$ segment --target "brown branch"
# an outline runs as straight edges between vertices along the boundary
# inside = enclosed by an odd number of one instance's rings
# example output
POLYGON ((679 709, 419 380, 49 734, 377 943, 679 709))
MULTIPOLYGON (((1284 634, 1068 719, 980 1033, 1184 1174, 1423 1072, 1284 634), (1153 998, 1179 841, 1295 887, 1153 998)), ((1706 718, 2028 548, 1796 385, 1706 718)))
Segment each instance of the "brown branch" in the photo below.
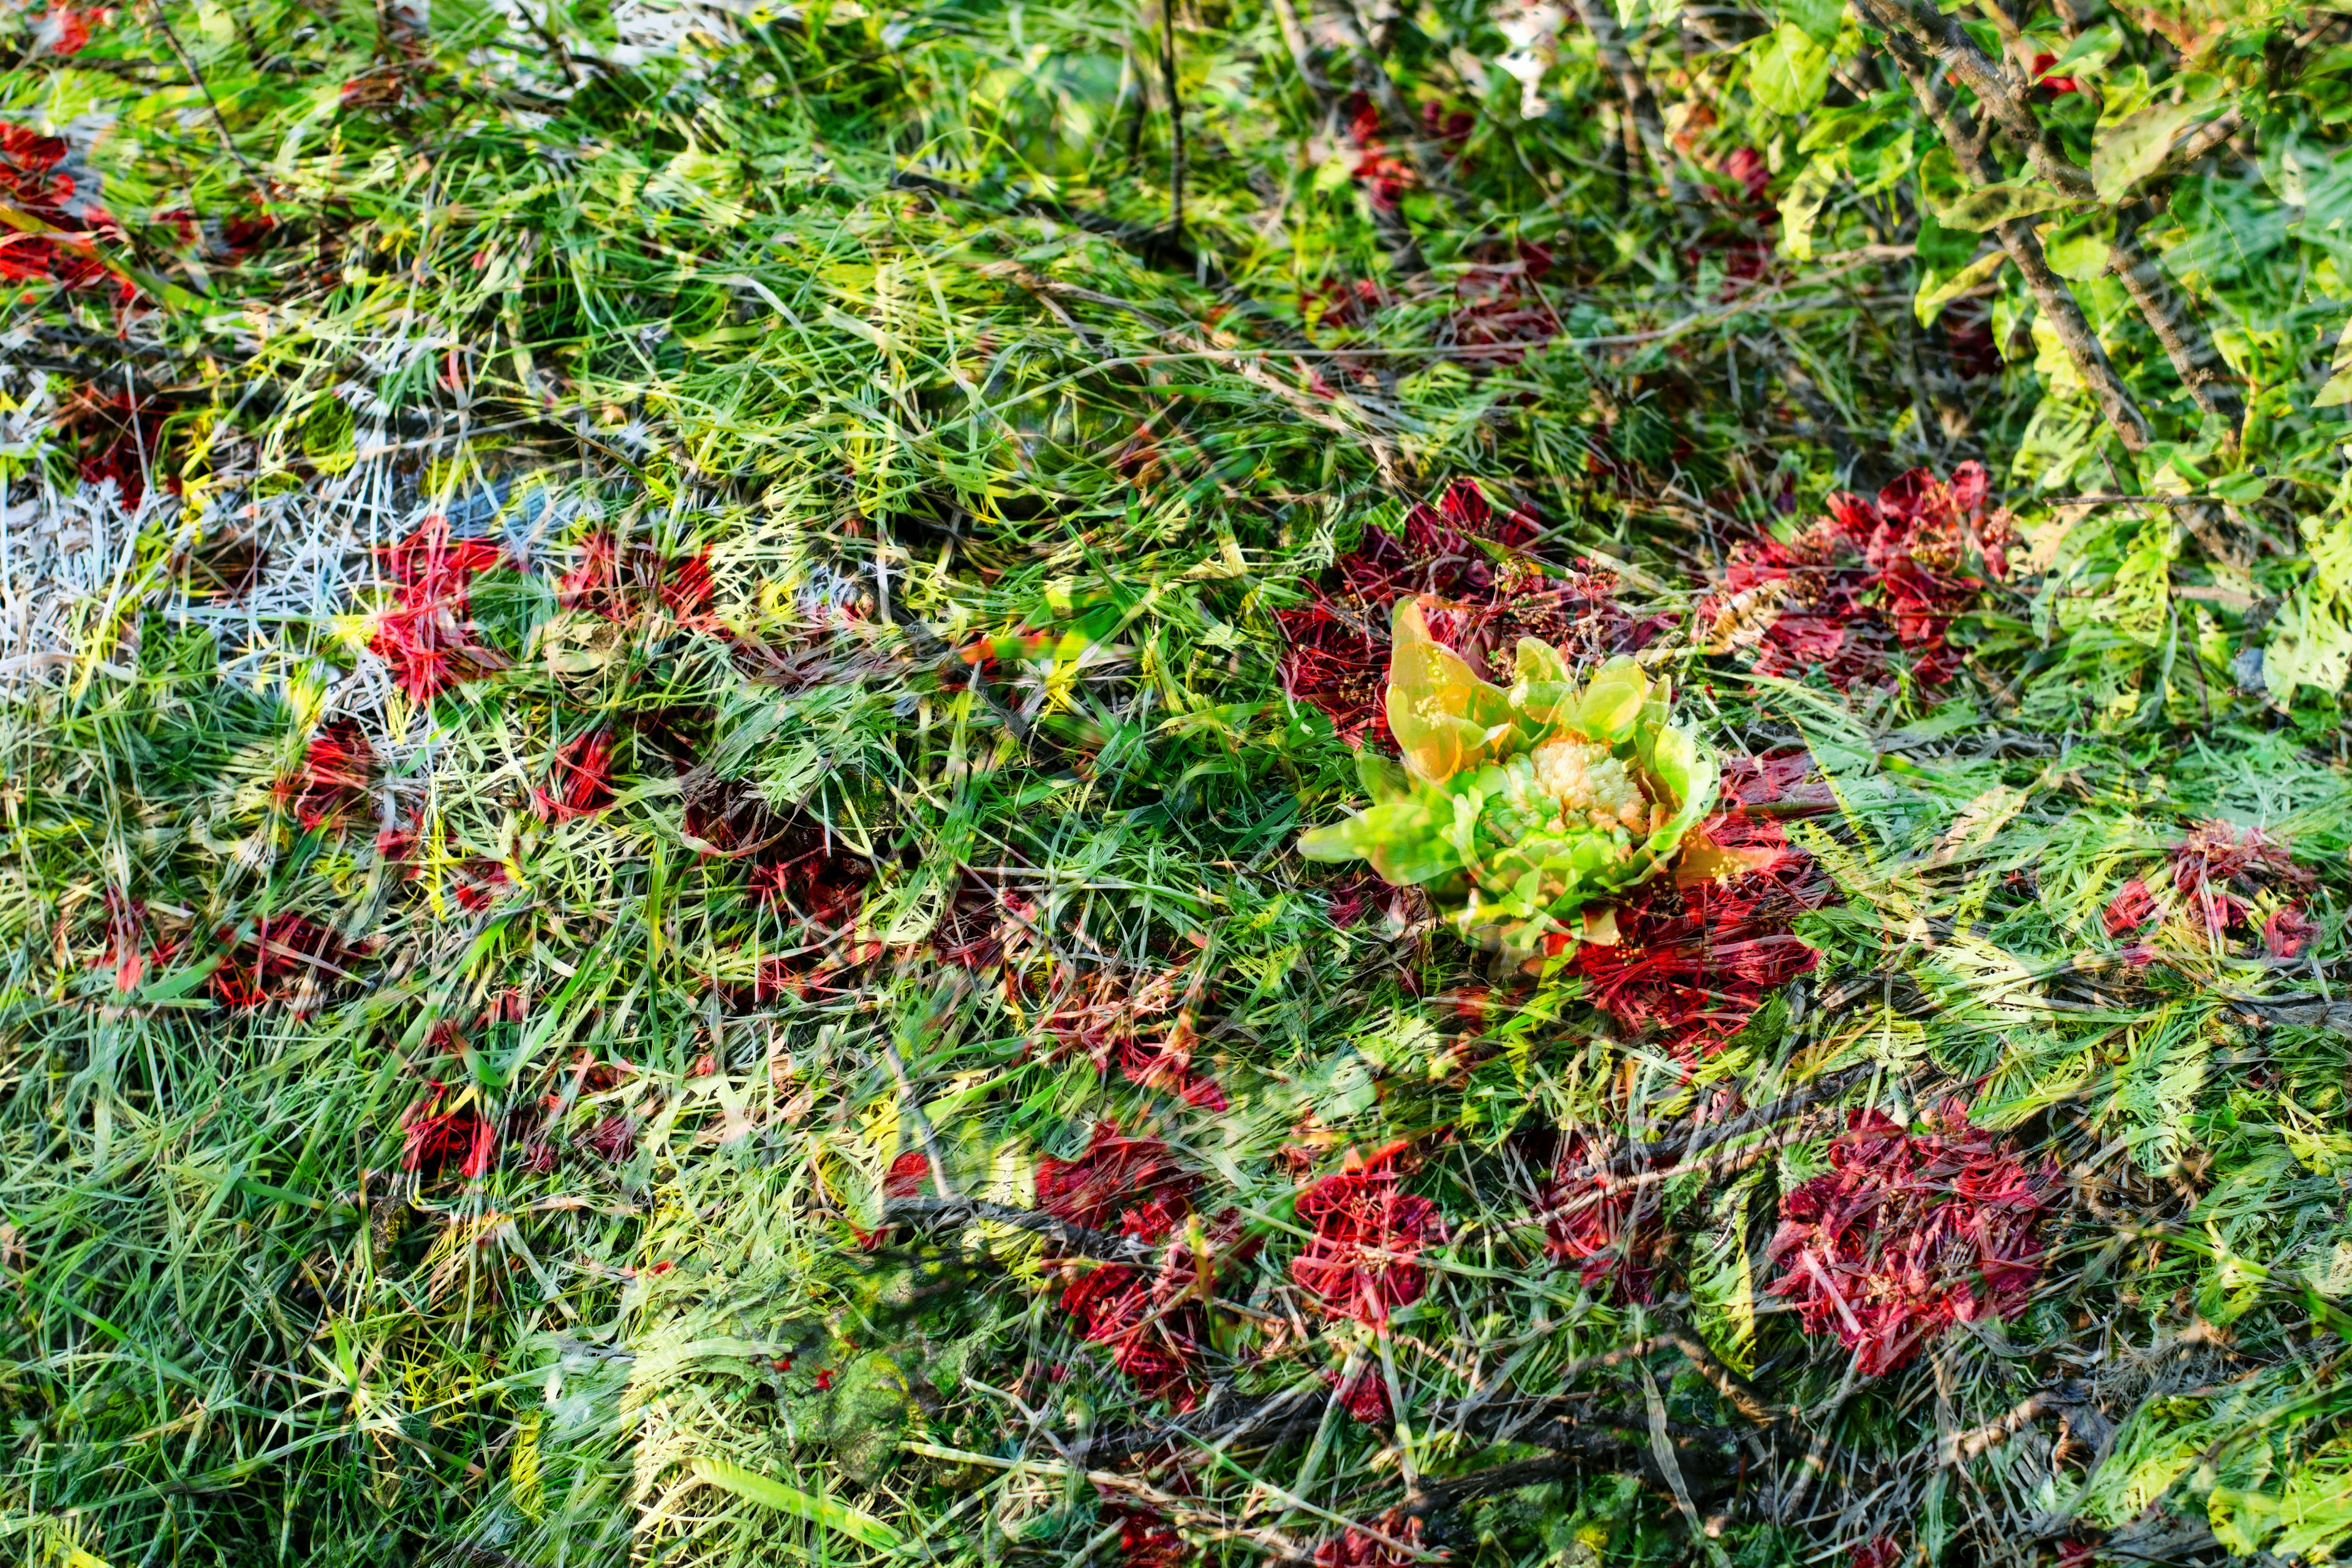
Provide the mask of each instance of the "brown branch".
MULTIPOLYGON (((2148 423, 2122 382, 2070 289, 2049 265, 2032 220, 2015 219, 1996 225, 1993 233, 2011 258, 2074 367, 2111 426, 2128 451, 2143 451, 2151 437, 2148 423)), ((1923 108, 1937 124, 1962 174, 1973 185, 1981 187, 2000 183, 2000 175, 1977 139, 1967 111, 1938 83, 1933 67, 1939 54, 1931 51, 1905 0, 1853 0, 1864 17, 1885 31, 1894 55, 1923 108)), ((1998 81, 1997 71, 1962 32, 1969 51, 1986 75, 1998 81)))
MULTIPOLYGON (((2070 202, 2101 201, 2091 174, 2066 157, 2053 132, 2042 127, 2021 87, 1981 50, 1957 20, 1921 0, 1856 0, 1873 20, 1931 54, 1973 92, 1987 112, 2023 152, 2033 173, 2070 202)), ((2221 371, 2209 334, 2192 305, 2169 288, 2159 263, 2139 242, 2138 231, 2149 210, 2141 202, 2121 210, 2106 267, 2119 278, 2201 411, 2226 420, 2234 443, 2244 414, 2242 395, 2221 371)), ((2180 138, 2158 173, 2195 162, 2234 132, 2241 116, 2233 110, 2180 138)), ((1973 184, 1995 183, 1999 171, 1958 159, 1973 184)))
POLYGON ((1663 119, 1643 68, 1633 59, 1609 0, 1575 0, 1577 15, 1592 36, 1603 66, 1616 80, 1628 114, 1639 140, 1668 196, 1680 208, 1695 203, 1696 191, 1683 173, 1664 129, 1663 119))

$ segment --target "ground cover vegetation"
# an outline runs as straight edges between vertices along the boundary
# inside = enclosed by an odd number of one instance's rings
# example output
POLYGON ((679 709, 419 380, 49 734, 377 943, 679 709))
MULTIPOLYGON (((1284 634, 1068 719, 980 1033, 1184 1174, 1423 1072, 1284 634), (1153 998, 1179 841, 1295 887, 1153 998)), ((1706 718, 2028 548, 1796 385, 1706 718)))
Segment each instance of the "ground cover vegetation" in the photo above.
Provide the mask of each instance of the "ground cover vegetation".
POLYGON ((0 1540, 31 1564, 1105 1564, 2326 1563, 2352 1542, 2352 1149, 2345 685, 2352 668, 2351 15, 2275 0, 1501 0, 671 5, 661 0, 0 4, 0 1540))

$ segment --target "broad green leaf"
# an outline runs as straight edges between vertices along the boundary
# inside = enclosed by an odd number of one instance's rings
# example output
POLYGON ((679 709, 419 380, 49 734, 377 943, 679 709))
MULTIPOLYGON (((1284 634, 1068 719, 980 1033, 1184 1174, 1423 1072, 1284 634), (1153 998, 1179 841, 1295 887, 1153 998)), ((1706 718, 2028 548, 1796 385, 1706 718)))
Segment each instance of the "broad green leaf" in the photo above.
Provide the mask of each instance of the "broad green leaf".
POLYGON ((1915 302, 1915 311, 1921 326, 1930 325, 1952 300, 1992 278, 2010 258, 2006 250, 1997 247, 1947 279, 1931 283, 1925 281, 1915 302))
POLYGON ((882 1520, 828 1498, 812 1495, 761 1474, 717 1458, 697 1457, 688 1467, 697 1479, 765 1507, 793 1514, 879 1550, 891 1550, 901 1544, 898 1533, 882 1520))
POLYGON ((1808 37, 1826 49, 1834 43, 1843 18, 1845 7, 1843 0, 1779 0, 1778 12, 1781 23, 1799 27, 1808 37))
POLYGON ((2352 402, 2352 322, 2348 322, 2337 340, 2330 363, 2331 376, 2314 399, 2314 407, 2336 406, 2352 402))
POLYGON ((2099 130, 2090 173, 2100 198, 2114 203, 2161 165, 2177 138, 2189 124, 2206 113, 2206 106, 2186 103, 2156 103, 2146 106, 2099 130))
POLYGON ((1937 209, 1935 216, 1944 227, 1983 234, 2002 223, 2057 209, 2070 205, 2053 189, 2046 184, 1995 184, 1973 190, 1937 209))
POLYGON ((1752 57, 1748 83, 1750 94, 1759 105, 1770 112, 1790 115, 1805 112, 1819 104, 1825 89, 1832 60, 1831 54, 1794 23, 1783 22, 1759 44, 1752 57))
POLYGON ((1835 188, 1843 172, 1844 154, 1842 150, 1817 155, 1790 184, 1779 204, 1782 226, 1781 246, 1786 254, 1795 259, 1809 259, 1812 255, 1812 231, 1827 198, 1835 188))

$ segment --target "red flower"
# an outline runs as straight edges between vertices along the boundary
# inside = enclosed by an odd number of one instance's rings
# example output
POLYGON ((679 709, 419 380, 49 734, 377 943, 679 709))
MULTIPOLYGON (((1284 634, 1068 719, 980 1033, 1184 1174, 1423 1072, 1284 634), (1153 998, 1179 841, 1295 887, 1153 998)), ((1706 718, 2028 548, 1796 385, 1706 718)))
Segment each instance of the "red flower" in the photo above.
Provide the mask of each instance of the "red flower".
POLYGON ((2103 924, 2110 936, 2120 936, 2144 928, 2158 912, 2154 899, 2143 880, 2135 877, 2125 883, 2107 905, 2102 916, 2103 924))
POLYGON ((546 784, 532 790, 531 807, 535 815, 546 821, 562 821, 602 812, 611 806, 615 799, 611 784, 612 734, 608 729, 581 733, 557 749, 546 784))
POLYGON ((819 1392, 829 1391, 835 1375, 833 1369, 821 1369, 815 1373, 814 1380, 815 1389, 819 1392))
POLYGON ((1947 483, 1918 468, 1895 479, 1874 500, 1843 493, 1830 498, 1830 514, 1788 542, 1768 539, 1735 546, 1722 588, 1700 606, 1700 617, 1725 647, 1755 646, 1757 669, 1769 676, 1800 677, 1816 668, 1839 689, 1886 683, 1895 678, 1895 651, 1907 655, 1913 678, 1925 686, 1941 684, 1957 672, 1960 655, 1945 641, 1951 620, 1972 605, 1988 584, 1969 570, 1979 563, 1995 582, 2007 576, 2007 550, 2017 542, 2005 510, 1985 515, 1990 477, 1982 463, 1963 463, 1947 483))
POLYGON ((2264 922, 2262 934, 2265 949, 2272 958, 2284 963, 2300 957, 2317 933, 2317 928, 2299 905, 2288 904, 2273 912, 2264 922))
POLYGON ((1419 1300, 1426 1287, 1419 1255, 1427 1247, 1444 1244, 1447 1234, 1442 1215, 1430 1200, 1401 1192, 1393 1160, 1403 1145, 1391 1145, 1365 1160, 1350 1150, 1340 1172, 1304 1188, 1297 1199, 1297 1216, 1314 1226, 1316 1234, 1292 1265, 1293 1280, 1317 1297, 1327 1317, 1351 1319, 1369 1327, 1383 1328, 1395 1310, 1419 1300))
POLYGON ((2035 87, 2053 96, 2074 93, 2080 90, 2079 79, 2071 76, 2054 76, 2044 74, 2057 63, 2057 56, 2047 52, 2041 52, 2036 55, 2031 75, 2035 87))
POLYGON ((1829 1150, 1832 1170, 1789 1193, 1768 1256, 1784 1269, 1769 1289, 1793 1301, 1808 1333, 1832 1332, 1855 1352, 1860 1372, 1874 1376, 1901 1367, 1950 1322, 2021 1311, 2041 1268, 2038 1222, 2060 1199, 2055 1165, 2031 1168, 1970 1124, 1958 1101, 1951 1101, 1916 1136, 1874 1110, 1851 1112, 1848 1131, 1829 1150))

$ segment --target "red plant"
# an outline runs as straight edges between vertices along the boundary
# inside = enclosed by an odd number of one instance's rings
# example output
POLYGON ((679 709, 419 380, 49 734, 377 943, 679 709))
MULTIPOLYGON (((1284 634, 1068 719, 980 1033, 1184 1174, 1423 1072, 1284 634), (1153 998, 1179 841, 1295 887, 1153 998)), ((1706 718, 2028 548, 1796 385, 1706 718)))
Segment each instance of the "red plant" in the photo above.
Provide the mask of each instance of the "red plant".
POLYGON ((41 229, 0 228, 0 279, 44 279, 68 289, 91 289, 112 282, 125 300, 133 293, 98 257, 97 243, 121 244, 125 238, 121 226, 95 200, 79 193, 76 175, 62 168, 71 149, 63 139, 40 135, 23 126, 0 121, 0 202, 37 221, 41 229))
POLYGON ((1346 1526, 1338 1536, 1326 1539, 1317 1545, 1312 1558, 1316 1568, 1409 1568, 1419 1562, 1418 1552, 1422 1525, 1421 1517, 1408 1515, 1402 1506, 1387 1511, 1373 1522, 1374 1534, 1354 1525, 1346 1526), (1401 1542, 1403 1550, 1388 1542, 1401 1542))
POLYGON ((282 1000, 308 1001, 324 984, 350 977, 347 967, 362 954, 324 926, 299 915, 276 915, 258 918, 252 939, 240 938, 229 928, 216 933, 225 949, 222 961, 210 978, 210 987, 216 999, 228 1007, 247 1010, 282 1000))
POLYGON ((1552 263, 1550 252, 1539 245, 1523 242, 1515 259, 1477 264, 1468 268, 1455 284, 1456 304, 1449 314, 1440 338, 1458 359, 1483 365, 1512 365, 1559 335, 1563 324, 1538 283, 1552 263))
POLYGON ((1177 1163, 1165 1143, 1156 1139, 1122 1137, 1115 1122, 1103 1121, 1093 1130, 1087 1151, 1076 1161, 1063 1162, 1047 1156, 1041 1161, 1036 1180, 1036 1202, 1041 1208, 1065 1221, 1099 1230, 1111 1228, 1118 1214, 1130 1205, 1171 1205, 1187 1207, 1200 1180, 1177 1163))
POLYGON ((343 812, 365 801, 374 762, 373 751, 355 720, 339 719, 329 721, 309 743, 299 773, 289 782, 291 808, 305 829, 317 829, 336 819, 343 812))
POLYGON ((1790 540, 1765 539, 1734 547, 1721 589, 1700 606, 1700 618, 1726 647, 1756 646, 1758 670, 1771 676, 1800 677, 1816 668, 1839 689, 1887 683, 1896 677, 1895 652, 1906 654, 1913 678, 1923 685, 1939 685, 1956 674, 1961 657, 1945 639, 1951 620, 1972 606, 1989 584, 1971 573, 1979 564, 1994 582, 2007 577, 2007 552, 2017 541, 2006 510, 1984 511, 1990 480, 1982 463, 1963 463, 1948 483, 1919 468, 1897 478, 1873 500, 1843 492, 1830 498, 1830 514, 1790 540))
POLYGON ((2223 821, 2210 820, 2197 825, 2169 853, 2174 888, 2218 946, 2226 929, 2242 924, 2250 911, 2252 896, 2266 887, 2306 888, 2314 877, 2293 861, 2287 844, 2257 826, 2241 830, 2223 821))
POLYGON ((1616 910, 1620 941, 1614 945, 1584 943, 1570 959, 1570 970, 1583 977, 1593 1003, 1627 1027, 1657 1030, 1668 1049, 1685 1061, 1715 1054, 1747 1024, 1769 995, 1814 967, 1820 955, 1790 929, 1797 915, 1825 907, 1838 894, 1810 854, 1789 844, 1779 817, 1828 808, 1826 786, 1810 782, 1811 758, 1797 755, 1733 761, 1724 771, 1724 795, 1729 809, 1696 826, 1685 850, 1685 877, 1703 862, 1724 869, 1686 880, 1652 879, 1616 910))
POLYGON ((1120 1525, 1119 1542, 1122 1568, 1173 1568, 1193 1557, 1193 1551, 1162 1516, 1139 1505, 1114 1503, 1111 1510, 1120 1525))
POLYGON ((618 1164, 628 1159, 635 1145, 636 1129, 633 1119, 625 1113, 617 1111, 606 1114, 581 1141, 583 1147, 608 1163, 618 1164))
POLYGON ((1326 1370, 1325 1381, 1334 1388, 1341 1408, 1358 1422, 1373 1428, 1386 1428, 1391 1424, 1392 1411, 1385 1377, 1381 1370, 1368 1363, 1360 1366, 1354 1375, 1343 1381, 1339 1370, 1326 1370))
POLYGON ((1419 1300, 1426 1286, 1419 1256, 1425 1247, 1444 1244, 1447 1232, 1442 1215, 1431 1200, 1402 1192, 1394 1161, 1405 1146, 1398 1142, 1363 1159, 1351 1148, 1339 1173, 1310 1184, 1297 1194, 1297 1216, 1314 1226, 1316 1234, 1292 1265, 1292 1279, 1316 1297, 1327 1317, 1349 1319, 1375 1329, 1383 1328, 1395 1310, 1419 1300))
POLYGON ((2074 93, 2080 90, 2079 79, 2071 76, 2057 76, 2046 74, 2057 62, 2057 55, 2040 51, 2035 57, 2032 73, 2033 86, 2049 97, 2074 93))
POLYGON ((1906 1554, 1893 1538, 1882 1535, 1856 1545, 1850 1554, 1849 1568, 1896 1568, 1906 1554))
POLYGON ((1559 576, 1543 576, 1516 563, 1509 553, 1539 535, 1542 525, 1526 512, 1496 509, 1475 480, 1454 479, 1435 506, 1418 503, 1408 511, 1397 536, 1371 528, 1356 549, 1335 563, 1327 586, 1307 605, 1276 613, 1287 645, 1280 668, 1286 693, 1326 712, 1346 742, 1391 744, 1384 710, 1389 644, 1389 609, 1401 595, 1433 594, 1451 602, 1432 617, 1432 631, 1476 663, 1503 675, 1518 636, 1535 636, 1563 647, 1579 661, 1639 647, 1655 633, 1657 623, 1636 623, 1614 604, 1614 575, 1585 566, 1559 576), (1499 563, 1482 541, 1505 547, 1499 563))
POLYGON ((855 921, 875 873, 872 864, 857 855, 821 820, 801 819, 761 849, 751 870, 747 887, 755 902, 781 907, 828 934, 845 933, 855 921))
MULTIPOLYGON (((1107 1228, 1116 1208, 1118 1230, 1139 1240, 1165 1247, 1158 1265, 1105 1264, 1090 1267, 1065 1289, 1061 1305, 1078 1321, 1083 1340, 1110 1346, 1114 1363, 1147 1395, 1170 1394, 1180 1408, 1189 1408, 1200 1394, 1196 1370, 1208 1337, 1201 1266, 1187 1227, 1199 1179, 1176 1164, 1160 1140, 1125 1138, 1108 1121, 1095 1128, 1087 1152, 1076 1162, 1044 1161, 1037 1181, 1038 1205, 1051 1215, 1090 1228, 1107 1228)), ((1247 1259, 1259 1243, 1242 1240, 1240 1215, 1229 1209, 1208 1222, 1202 1235, 1213 1271, 1247 1259)))
POLYGON ((1631 1190, 1613 1179, 1600 1148, 1573 1132, 1562 1140, 1554 1176, 1541 1190, 1547 1253, 1557 1263, 1578 1266, 1580 1281, 1589 1288, 1612 1280, 1613 1296, 1622 1302, 1651 1302, 1654 1279, 1663 1266, 1667 1243, 1653 1186, 1631 1190))
POLYGON ((2263 923, 2262 937, 2266 951, 2272 958, 2284 963, 2300 957, 2315 936, 2318 929, 2299 905, 2288 904, 2273 912, 2263 923))
POLYGON ((1958 1101, 1949 1101, 1915 1135, 1874 1110, 1850 1112, 1849 1130, 1829 1147, 1831 1172, 1801 1184, 1782 1201, 1782 1221, 1767 1252, 1785 1271, 1769 1289, 1792 1301, 1807 1333, 1832 1332, 1855 1353, 1860 1373, 1874 1376, 1905 1365, 1928 1340, 1956 1321, 1976 1321, 1990 1312, 2009 1319, 2022 1310, 2040 1271, 2042 1250, 2036 1235, 2042 1214, 2057 1205, 2062 1188, 2054 1164, 2031 1168, 1969 1123, 1958 1101))
POLYGON ((1345 136, 1360 155, 1351 174, 1375 211, 1386 213, 1396 211, 1406 189, 1417 180, 1412 163, 1389 153, 1381 112, 1365 93, 1352 93, 1341 107, 1349 117, 1345 136))
POLYGON ((473 642, 468 631, 469 593, 475 575, 499 563, 503 554, 494 542, 481 538, 452 539, 446 518, 429 517, 408 537, 378 552, 381 570, 394 588, 393 606, 380 614, 369 647, 390 666, 396 682, 414 702, 424 703, 457 683, 504 665, 503 657, 473 642))
MULTIPOLYGON (((136 510, 146 493, 148 477, 162 457, 162 433, 169 411, 152 397, 136 398, 128 391, 76 390, 61 410, 58 428, 74 432, 82 453, 77 467, 83 481, 96 488, 111 479, 116 484, 121 503, 126 510, 136 510)), ((175 494, 183 488, 176 474, 163 475, 164 488, 175 494)))
POLYGON ((558 822, 596 814, 611 807, 615 798, 611 784, 612 732, 607 729, 583 732, 559 747, 551 761, 547 782, 531 792, 531 810, 543 821, 558 822))
POLYGON ((681 557, 667 557, 642 543, 623 548, 610 533, 599 530, 582 542, 579 563, 558 580, 559 603, 568 608, 582 608, 613 621, 630 621, 648 597, 665 606, 680 624, 691 629, 710 629, 719 624, 709 612, 716 593, 706 550, 681 557))
POLYGON ((496 1125, 471 1109, 441 1112, 442 1088, 436 1083, 429 1099, 419 1103, 404 1121, 404 1137, 401 1163, 404 1170, 426 1175, 441 1174, 452 1161, 459 1162, 460 1173, 468 1179, 479 1178, 488 1171, 495 1157, 498 1137, 496 1125))
POLYGON ((2102 923, 2110 936, 2120 936, 2144 928, 2158 912, 2153 896, 2142 879, 2135 878, 2124 883, 2102 913, 2102 923))

